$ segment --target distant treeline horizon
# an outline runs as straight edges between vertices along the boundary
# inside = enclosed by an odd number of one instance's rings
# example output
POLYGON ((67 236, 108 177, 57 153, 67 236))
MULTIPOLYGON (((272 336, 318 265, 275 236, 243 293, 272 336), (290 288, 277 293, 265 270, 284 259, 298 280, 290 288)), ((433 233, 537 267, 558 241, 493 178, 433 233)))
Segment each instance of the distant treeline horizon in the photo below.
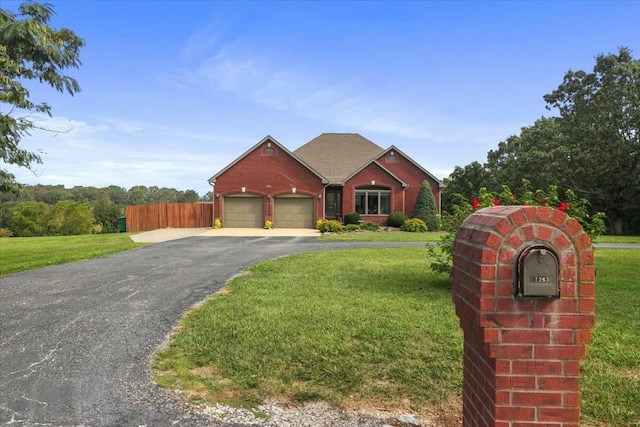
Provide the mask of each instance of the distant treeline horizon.
POLYGON ((75 186, 67 188, 63 184, 53 185, 34 184, 36 185, 21 184, 19 192, 0 193, 0 202, 18 202, 31 201, 42 202, 53 205, 60 201, 70 201, 94 203, 103 196, 107 196, 110 201, 121 207, 132 205, 137 205, 161 203, 192 203, 211 200, 211 191, 201 197, 195 190, 189 189, 183 191, 172 188, 153 186, 136 185, 128 189, 114 185, 105 187, 85 186, 75 186))
POLYGON ((118 219, 125 215, 127 206, 163 203, 196 203, 202 201, 210 201, 211 193, 205 194, 202 199, 195 190, 180 191, 174 188, 152 186, 148 187, 140 185, 132 187, 128 190, 114 185, 102 188, 82 186, 67 188, 63 185, 39 185, 22 185, 19 191, 0 193, 0 237, 26 237, 99 233, 114 233, 120 231, 118 219))

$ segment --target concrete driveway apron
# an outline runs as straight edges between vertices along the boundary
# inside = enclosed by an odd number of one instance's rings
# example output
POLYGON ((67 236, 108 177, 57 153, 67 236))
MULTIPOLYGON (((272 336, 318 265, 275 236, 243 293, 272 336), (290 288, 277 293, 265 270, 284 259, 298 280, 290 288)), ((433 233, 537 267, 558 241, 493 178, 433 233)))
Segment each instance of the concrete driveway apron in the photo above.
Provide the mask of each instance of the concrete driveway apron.
POLYGON ((43 425, 66 426, 194 426, 215 425, 201 415, 189 411, 178 397, 150 382, 150 356, 166 339, 168 334, 188 309, 222 288, 230 278, 260 261, 298 252, 368 247, 424 246, 421 243, 323 242, 313 237, 190 237, 157 244, 137 250, 96 259, 0 277, 0 423, 20 426, 43 425))

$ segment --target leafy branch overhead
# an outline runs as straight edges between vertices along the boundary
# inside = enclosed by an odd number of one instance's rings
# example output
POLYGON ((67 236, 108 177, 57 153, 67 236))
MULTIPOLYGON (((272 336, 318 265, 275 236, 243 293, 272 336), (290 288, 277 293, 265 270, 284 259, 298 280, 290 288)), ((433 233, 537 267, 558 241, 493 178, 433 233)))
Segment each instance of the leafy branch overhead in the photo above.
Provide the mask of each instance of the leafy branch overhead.
POLYGON ((0 8, 0 105, 0 156, 3 166, 0 170, 0 192, 16 191, 15 176, 4 169, 4 164, 17 166, 31 169, 33 164, 42 162, 39 155, 21 147, 20 142, 35 127, 31 113, 36 112, 52 115, 51 106, 45 102, 32 100, 30 90, 24 85, 30 81, 47 84, 57 91, 73 95, 81 90, 77 80, 66 74, 66 69, 80 67, 79 53, 85 42, 71 30, 66 28, 54 29, 49 24, 55 10, 50 4, 24 3, 20 5, 18 14, 0 8))

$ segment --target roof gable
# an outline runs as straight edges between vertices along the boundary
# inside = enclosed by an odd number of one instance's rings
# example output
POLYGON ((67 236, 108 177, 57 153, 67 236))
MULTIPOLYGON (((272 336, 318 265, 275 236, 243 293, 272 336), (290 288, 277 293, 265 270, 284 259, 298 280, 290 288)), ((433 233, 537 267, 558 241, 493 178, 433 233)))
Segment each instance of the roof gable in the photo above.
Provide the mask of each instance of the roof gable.
POLYGON ((345 178, 343 184, 344 184, 349 180, 371 165, 374 164, 381 168, 382 170, 400 183, 402 187, 406 187, 409 185, 401 179, 386 168, 380 163, 376 160, 372 160, 355 171, 345 178))
POLYGON ((388 153, 392 152, 395 154, 399 154, 428 176, 438 183, 439 188, 444 188, 446 187, 444 183, 424 168, 418 163, 411 158, 396 147, 392 145, 392 146, 380 153, 376 158, 376 160, 379 160, 388 153))
POLYGON ((223 174, 246 157, 255 150, 261 146, 266 142, 270 142, 289 155, 304 166, 310 171, 321 179, 323 184, 327 184, 328 183, 327 179, 303 160, 290 151, 271 136, 269 134, 249 149, 220 171, 207 180, 210 184, 214 184, 219 176, 223 174))
POLYGON ((294 151, 294 154, 320 173, 332 184, 342 185, 348 177, 353 175, 355 170, 359 170, 383 153, 383 148, 356 133, 323 133, 294 151))

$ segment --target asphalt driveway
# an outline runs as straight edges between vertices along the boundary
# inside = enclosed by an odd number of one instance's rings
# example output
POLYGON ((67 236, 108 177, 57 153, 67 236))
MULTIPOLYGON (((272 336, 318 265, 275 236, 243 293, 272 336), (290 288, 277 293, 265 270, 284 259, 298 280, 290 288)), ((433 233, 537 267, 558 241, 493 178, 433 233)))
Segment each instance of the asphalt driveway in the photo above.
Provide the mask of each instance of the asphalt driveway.
POLYGON ((137 250, 96 259, 0 277, 0 423, 21 426, 49 425, 56 426, 194 426, 214 425, 208 419, 188 411, 173 394, 156 386, 150 379, 149 357, 166 339, 169 332, 188 309, 222 288, 229 279, 257 262, 296 252, 371 247, 421 246, 425 243, 324 242, 312 237, 188 237, 156 244, 137 250))

